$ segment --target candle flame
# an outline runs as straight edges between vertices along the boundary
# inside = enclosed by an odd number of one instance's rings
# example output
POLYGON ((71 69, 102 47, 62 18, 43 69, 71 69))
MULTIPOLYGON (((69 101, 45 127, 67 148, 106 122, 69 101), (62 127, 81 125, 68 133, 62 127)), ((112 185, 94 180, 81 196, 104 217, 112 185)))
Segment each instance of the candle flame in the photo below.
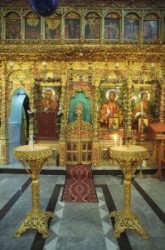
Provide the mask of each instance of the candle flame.
POLYGON ((114 134, 114 140, 117 140, 117 134, 114 134))

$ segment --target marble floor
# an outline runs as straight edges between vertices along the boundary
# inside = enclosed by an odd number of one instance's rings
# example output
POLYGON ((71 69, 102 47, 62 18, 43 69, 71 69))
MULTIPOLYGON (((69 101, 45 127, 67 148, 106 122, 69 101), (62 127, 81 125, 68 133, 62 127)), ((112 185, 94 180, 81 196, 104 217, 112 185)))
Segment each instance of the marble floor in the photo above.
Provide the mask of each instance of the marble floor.
POLYGON ((143 226, 150 236, 146 241, 133 230, 128 230, 121 234, 119 238, 115 238, 113 230, 114 224, 114 219, 110 217, 110 213, 115 210, 121 210, 123 205, 123 184, 121 175, 112 171, 103 171, 105 170, 92 171, 98 199, 98 203, 66 203, 61 201, 65 180, 65 169, 58 167, 51 168, 47 167, 41 172, 39 180, 40 186, 40 204, 43 210, 53 211, 54 217, 49 220, 49 238, 43 239, 40 234, 33 230, 29 230, 23 234, 17 239, 13 238, 15 233, 25 216, 31 209, 31 183, 29 175, 24 172, 18 164, 14 166, 0 166, 0 250, 38 250, 42 249, 47 250, 119 250, 163 250, 165 243, 165 182, 154 179, 146 172, 143 179, 135 175, 133 179, 131 188, 132 192, 132 203, 131 201, 132 210, 137 213, 143 226))

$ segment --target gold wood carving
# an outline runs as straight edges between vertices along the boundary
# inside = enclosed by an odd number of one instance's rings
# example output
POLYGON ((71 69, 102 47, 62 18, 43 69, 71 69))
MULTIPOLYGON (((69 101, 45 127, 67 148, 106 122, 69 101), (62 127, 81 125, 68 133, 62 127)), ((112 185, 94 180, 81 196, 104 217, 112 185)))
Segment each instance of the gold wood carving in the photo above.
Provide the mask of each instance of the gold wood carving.
POLYGON ((122 211, 115 211, 111 213, 111 217, 115 217, 115 225, 114 236, 119 237, 121 233, 125 231, 127 229, 131 229, 136 231, 139 235, 143 237, 143 239, 148 239, 149 237, 148 233, 144 230, 142 226, 140 225, 138 217, 131 209, 131 180, 133 175, 138 167, 146 157, 147 155, 147 149, 143 147, 139 146, 129 145, 128 146, 114 147, 110 149, 110 154, 112 158, 116 160, 119 164, 123 173, 124 177, 124 205, 122 211))
POLYGON ((53 213, 48 211, 44 212, 43 213, 40 207, 40 202, 39 195, 40 197, 39 186, 39 180, 38 180, 41 169, 46 160, 52 155, 52 149, 46 146, 38 145, 34 145, 34 149, 30 149, 28 145, 23 145, 25 146, 20 146, 15 148, 14 151, 14 156, 21 162, 23 166, 30 175, 32 180, 32 209, 26 216, 24 220, 21 224, 17 230, 15 234, 15 238, 19 238, 23 233, 29 229, 37 229, 38 232, 41 233, 43 238, 47 238, 49 235, 47 222, 49 218, 53 216, 53 213), (27 164, 28 163, 30 170, 28 169, 27 164))
POLYGON ((74 61, 79 60, 89 60, 104 61, 106 56, 107 61, 112 61, 116 62, 116 55, 121 61, 130 60, 134 61, 153 62, 158 62, 165 60, 165 53, 164 55, 165 47, 164 43, 160 45, 156 44, 150 44, 150 47, 146 44, 140 45, 142 44, 103 44, 105 43, 99 44, 83 44, 79 45, 71 44, 56 44, 56 46, 53 44, 49 44, 45 41, 41 41, 36 44, 18 44, 20 43, 14 44, 1 44, 0 49, 0 54, 2 58, 7 57, 10 61, 13 55, 13 60, 35 61, 40 60, 52 60, 61 61, 61 58, 65 58, 65 61, 70 61, 71 57, 74 61), (80 57, 80 48, 83 55, 80 57), (72 51, 72 55, 70 55, 70 51, 72 51), (134 56, 132 59, 132 54, 134 56), (17 54, 14 53, 17 51, 17 54))
POLYGON ((85 83, 83 82, 84 83, 78 82, 73 82, 73 87, 71 90, 68 86, 67 90, 67 94, 68 100, 73 96, 75 95, 77 91, 84 91, 84 92, 86 96, 86 97, 91 98, 92 98, 92 90, 91 85, 90 87, 86 81, 85 83))
MULTIPOLYGON (((91 158, 89 161, 88 159, 84 160, 82 158, 83 149, 82 148, 82 143, 87 143, 91 141, 92 141, 92 126, 90 123, 83 121, 81 117, 83 108, 81 104, 78 104, 77 107, 76 112, 77 110, 77 120, 74 122, 68 125, 66 129, 66 141, 69 143, 74 143, 72 142, 76 141, 76 161, 78 164, 83 162, 87 164, 91 163, 91 158)), ((92 154, 92 150, 86 150, 89 151, 85 153, 89 154, 88 153, 92 154)), ((67 149, 67 153, 69 153, 68 151, 67 149)), ((70 152, 71 154, 74 152, 70 152)))
POLYGON ((70 123, 71 124, 67 125, 66 132, 66 139, 75 138, 77 138, 80 133, 81 133, 81 137, 86 138, 92 138, 92 125, 90 123, 86 122, 85 123, 82 119, 80 125, 78 120, 74 121, 76 122, 70 123), (79 124, 81 128, 81 131, 78 130, 79 124))

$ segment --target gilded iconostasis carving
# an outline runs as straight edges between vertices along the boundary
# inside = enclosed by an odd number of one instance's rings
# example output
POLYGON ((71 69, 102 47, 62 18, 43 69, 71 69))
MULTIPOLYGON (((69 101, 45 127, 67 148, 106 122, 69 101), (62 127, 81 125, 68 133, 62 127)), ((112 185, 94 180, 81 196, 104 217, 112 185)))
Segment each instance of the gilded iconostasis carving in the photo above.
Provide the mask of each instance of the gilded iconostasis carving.
MULTIPOLYGON (((148 147, 152 150, 155 144, 150 140, 149 129, 150 123, 165 122, 164 110, 165 68, 165 11, 160 1, 154 4, 150 1, 110 1, 84 1, 81 5, 66 0, 62 0, 52 15, 45 17, 40 16, 32 10, 26 1, 18 1, 14 7, 11 2, 0 4, 0 46, 0 61, 1 90, 0 101, 2 106, 1 113, 1 162, 8 162, 8 118, 10 114, 12 98, 19 88, 23 89, 28 97, 30 106, 29 117, 29 132, 33 132, 36 142, 49 143, 56 147, 61 159, 62 166, 66 164, 65 145, 67 127, 76 121, 77 117, 76 109, 80 104, 83 108, 82 113, 82 120, 92 127, 92 141, 93 149, 91 158, 95 165, 103 165, 102 150, 114 144, 114 134, 117 134, 118 143, 126 143, 130 140, 134 143, 149 143, 148 147), (143 9, 150 3, 150 7, 143 9)), ((106 158, 106 164, 110 160, 106 158)))

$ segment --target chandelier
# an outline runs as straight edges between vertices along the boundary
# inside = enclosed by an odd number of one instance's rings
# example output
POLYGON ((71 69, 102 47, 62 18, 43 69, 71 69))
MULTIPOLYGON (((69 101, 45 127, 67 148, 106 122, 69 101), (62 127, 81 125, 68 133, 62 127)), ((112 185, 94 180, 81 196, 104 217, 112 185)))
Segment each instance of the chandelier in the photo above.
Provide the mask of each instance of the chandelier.
POLYGON ((52 15, 57 7, 58 3, 58 0, 29 0, 29 3, 32 9, 36 12, 41 16, 48 16, 52 15))

